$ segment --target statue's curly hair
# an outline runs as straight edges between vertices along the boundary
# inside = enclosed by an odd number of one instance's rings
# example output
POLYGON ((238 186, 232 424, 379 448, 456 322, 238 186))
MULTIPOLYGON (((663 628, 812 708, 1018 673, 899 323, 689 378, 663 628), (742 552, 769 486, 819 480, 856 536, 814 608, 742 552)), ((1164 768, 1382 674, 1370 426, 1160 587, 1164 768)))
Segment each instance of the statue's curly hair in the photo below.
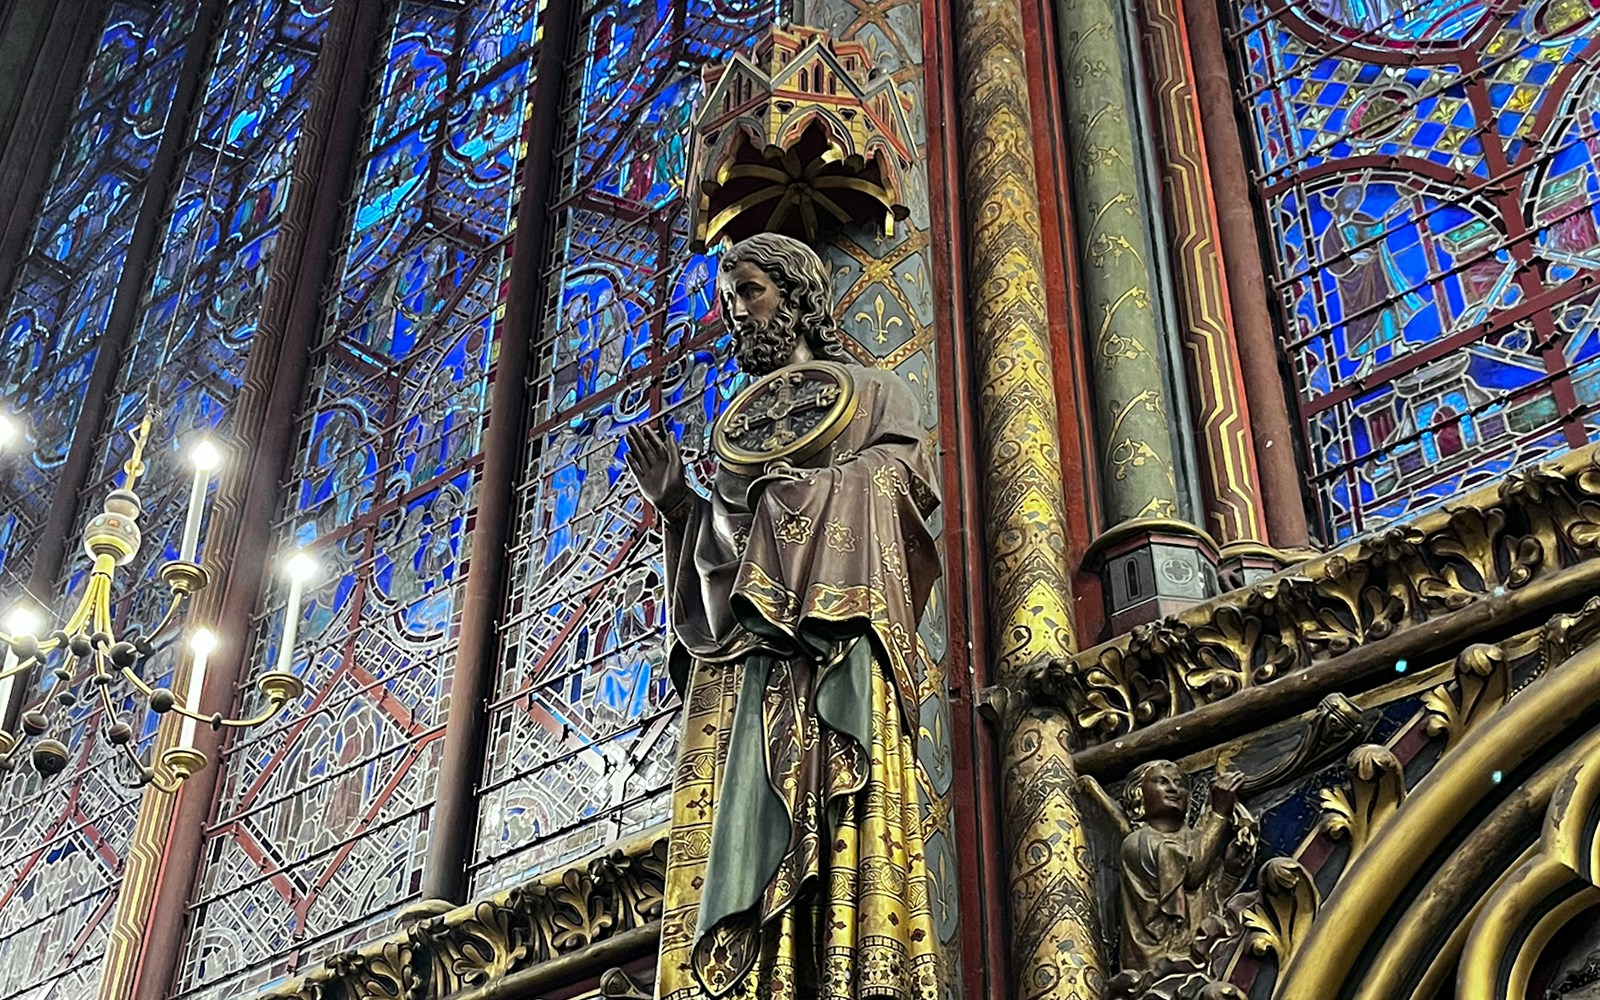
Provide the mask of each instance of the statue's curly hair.
POLYGON ((785 311, 818 359, 846 362, 853 360, 844 347, 840 332, 832 313, 832 299, 827 270, 819 255, 803 242, 780 234, 761 233, 736 243, 722 257, 719 270, 730 273, 739 263, 750 262, 762 269, 782 293, 785 311))

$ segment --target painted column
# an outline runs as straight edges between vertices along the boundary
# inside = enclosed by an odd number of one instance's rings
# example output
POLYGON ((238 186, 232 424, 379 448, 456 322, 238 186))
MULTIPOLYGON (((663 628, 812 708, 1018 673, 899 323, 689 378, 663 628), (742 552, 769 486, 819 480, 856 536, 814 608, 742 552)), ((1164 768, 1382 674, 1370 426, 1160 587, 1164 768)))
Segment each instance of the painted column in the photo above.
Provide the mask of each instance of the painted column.
POLYGON ((1210 168, 1202 137, 1187 31, 1178 0, 1145 0, 1142 33, 1159 132, 1160 164, 1185 372, 1190 392, 1204 506, 1202 525, 1221 543, 1223 564, 1236 569, 1239 580, 1278 568, 1271 549, 1256 467, 1256 454, 1231 303, 1219 246, 1217 212, 1210 185, 1210 168))
POLYGON ((1306 546, 1309 537, 1303 497, 1304 481, 1299 465, 1279 359, 1279 347, 1272 320, 1247 163, 1234 114, 1235 98, 1223 46, 1226 38, 1214 0, 1181 0, 1204 150, 1211 168, 1207 179, 1216 200, 1218 248, 1231 298, 1233 328, 1240 350, 1241 370, 1246 384, 1252 387, 1249 416, 1270 544, 1282 549, 1306 546))
MULTIPOLYGON (((981 413, 980 451, 983 467, 991 591, 989 605, 998 681, 1013 688, 1028 668, 1075 650, 1057 414, 1044 294, 1044 265, 1021 15, 1017 0, 960 0, 956 7, 968 232, 971 332, 981 413)), ((1064 715, 1026 713, 1008 722, 1003 779, 1016 995, 1027 1000, 1101 997, 1105 970, 1084 836, 1072 794, 1075 782, 1064 715)))
POLYGON ((1100 478, 1107 528, 1086 553, 1087 568, 1101 572, 1113 634, 1170 614, 1216 593, 1217 546, 1209 534, 1189 522, 1178 478, 1180 419, 1187 409, 1167 360, 1161 320, 1161 269, 1151 231, 1154 208, 1141 171, 1146 161, 1135 130, 1138 120, 1132 55, 1124 45, 1124 14, 1119 0, 1064 0, 1057 6, 1067 139, 1086 325, 1085 336, 1095 394, 1094 418, 1100 449, 1100 478))

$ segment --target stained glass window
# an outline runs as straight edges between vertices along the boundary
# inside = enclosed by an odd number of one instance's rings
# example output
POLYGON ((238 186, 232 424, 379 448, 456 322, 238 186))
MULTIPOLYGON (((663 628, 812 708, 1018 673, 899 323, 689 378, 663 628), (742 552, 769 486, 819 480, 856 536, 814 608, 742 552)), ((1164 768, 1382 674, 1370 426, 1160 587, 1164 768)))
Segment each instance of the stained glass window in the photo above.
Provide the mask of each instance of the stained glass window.
MULTIPOLYGON (((148 195, 147 172, 164 130, 172 124, 172 100, 199 4, 118 1, 110 4, 27 249, 0 321, 0 387, 7 409, 28 414, 27 453, 0 465, 0 593, 19 594, 29 576, 39 527, 47 514, 77 423, 88 377, 123 269, 132 229, 148 195)), ((25 768, 6 779, 0 793, 0 998, 82 997, 92 994, 110 926, 121 862, 126 853, 137 802, 106 775, 86 772, 79 780, 45 782, 25 768)), ((81 736, 91 714, 81 708, 68 724, 81 736)))
POLYGON ((187 40, 200 2, 166 3, 119 0, 111 5, 74 109, 30 241, 0 322, 0 386, 7 410, 28 414, 28 460, 0 466, 0 579, 13 588, 27 579, 36 534, 44 518, 82 406, 81 387, 87 380, 118 284, 132 230, 147 193, 146 175, 166 125, 187 40))
MULTIPOLYGON (((294 538, 321 561, 322 575, 309 594, 293 658, 309 689, 285 720, 242 735, 223 754, 224 773, 198 885, 180 983, 182 996, 238 996, 394 927, 396 911, 418 896, 446 719, 481 454, 481 434, 510 253, 513 213, 535 46, 536 0, 484 0, 449 4, 405 0, 392 4, 350 208, 315 354, 279 535, 294 538)), ((256 710, 249 681, 276 661, 284 597, 273 590, 266 596, 242 710, 256 710)))
POLYGON ((578 50, 563 112, 568 132, 551 222, 555 230, 544 313, 536 343, 528 451, 511 562, 510 599, 502 634, 503 661, 490 707, 491 741, 482 794, 473 893, 514 883, 535 871, 585 854, 664 819, 676 744, 677 704, 663 663, 662 553, 645 505, 624 469, 620 433, 633 423, 663 412, 692 455, 726 398, 731 367, 715 314, 714 261, 688 252, 686 202, 682 196, 689 118, 702 64, 746 48, 777 12, 773 0, 619 0, 582 6, 578 50))
POLYGON ((1313 484, 1332 538, 1343 538, 1391 521, 1543 456, 1583 444, 1600 434, 1593 409, 1600 400, 1600 348, 1593 281, 1600 257, 1596 217, 1600 176, 1595 143, 1596 76, 1584 70, 1580 57, 1600 31, 1600 8, 1590 0, 1553 0, 1510 6, 1479 0, 1290 0, 1238 6, 1243 102, 1249 117, 1281 297, 1287 350, 1306 430, 1313 484))

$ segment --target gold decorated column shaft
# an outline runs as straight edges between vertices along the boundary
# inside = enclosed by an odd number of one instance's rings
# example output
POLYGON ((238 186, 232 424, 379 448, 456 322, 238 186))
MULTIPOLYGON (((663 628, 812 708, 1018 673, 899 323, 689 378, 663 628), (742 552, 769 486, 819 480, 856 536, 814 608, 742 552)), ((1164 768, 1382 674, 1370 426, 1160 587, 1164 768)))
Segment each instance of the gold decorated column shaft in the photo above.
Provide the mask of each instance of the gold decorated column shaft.
MULTIPOLYGON (((971 330, 981 413, 980 441, 990 575, 989 603, 999 682, 1013 689, 1027 668, 1075 651, 1058 418, 1045 294, 1042 237, 1021 10, 1017 0, 962 0, 956 5, 968 235, 971 330)), ((1072 791, 1075 779, 1068 743, 1068 720, 1059 713, 1027 713, 1008 722, 1004 753, 1004 800, 1017 994, 1021 1000, 1095 1000, 1103 995, 1104 965, 1092 903, 1092 875, 1072 791)))

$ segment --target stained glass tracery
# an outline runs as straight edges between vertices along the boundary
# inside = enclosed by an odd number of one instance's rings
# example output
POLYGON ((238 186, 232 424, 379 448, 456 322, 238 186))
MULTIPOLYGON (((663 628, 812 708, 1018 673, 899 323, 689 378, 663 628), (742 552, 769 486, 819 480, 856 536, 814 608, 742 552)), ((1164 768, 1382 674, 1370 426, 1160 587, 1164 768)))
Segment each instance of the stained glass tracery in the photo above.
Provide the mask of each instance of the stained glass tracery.
MULTIPOLYGON (((25 254, 0 321, 0 387, 7 409, 28 414, 27 455, 0 468, 0 593, 19 595, 29 576, 39 536, 82 410, 83 390, 102 345, 98 342, 123 278, 130 236, 147 199, 163 193, 149 190, 147 173, 166 128, 183 126, 182 111, 171 108, 184 53, 193 43, 198 2, 164 3, 119 0, 109 6, 25 254)), ((90 768, 74 780, 43 781, 30 772, 15 772, 0 791, 0 997, 42 1000, 93 994, 137 803, 107 769, 90 768)), ((65 722, 79 738, 93 725, 93 709, 80 705, 65 722)), ((98 765, 110 755, 74 741, 98 765)))
MULTIPOLYGON (((534 0, 483 0, 454 4, 402 0, 391 4, 340 253, 334 263, 279 534, 307 547, 322 564, 320 579, 310 591, 293 656, 309 690, 285 721, 242 736, 223 754, 224 775, 208 836, 180 981, 184 997, 244 994, 394 927, 397 910, 419 894, 451 684, 494 344, 500 332, 526 114, 531 98, 538 9, 534 0)), ((240 695, 251 712, 253 675, 276 662, 284 595, 270 590, 264 598, 251 670, 240 695)))
POLYGON ((1600 398, 1600 342, 1593 333, 1596 295, 1588 286, 1597 262, 1600 168, 1593 141, 1600 114, 1590 50, 1600 27, 1600 7, 1588 0, 1550 0, 1526 6, 1447 0, 1410 4, 1376 0, 1295 0, 1246 4, 1238 10, 1243 87, 1283 305, 1286 344, 1306 431, 1315 491, 1322 499, 1328 531, 1337 540, 1382 525, 1536 459, 1593 440, 1600 431, 1593 412, 1600 398))
POLYGON ((689 115, 699 88, 699 66, 748 47, 777 11, 771 0, 617 0, 583 5, 575 64, 563 114, 568 132, 558 164, 561 182, 551 207, 554 231, 546 299, 536 342, 528 449, 512 555, 509 605, 502 627, 502 664, 490 705, 490 746, 481 795, 473 893, 508 885, 555 864, 587 854, 663 820, 677 738, 677 699, 667 678, 662 645, 662 556, 644 504, 624 470, 620 435, 632 423, 663 414, 693 456, 707 425, 729 398, 732 371, 713 299, 714 260, 688 252, 685 177, 689 115))

